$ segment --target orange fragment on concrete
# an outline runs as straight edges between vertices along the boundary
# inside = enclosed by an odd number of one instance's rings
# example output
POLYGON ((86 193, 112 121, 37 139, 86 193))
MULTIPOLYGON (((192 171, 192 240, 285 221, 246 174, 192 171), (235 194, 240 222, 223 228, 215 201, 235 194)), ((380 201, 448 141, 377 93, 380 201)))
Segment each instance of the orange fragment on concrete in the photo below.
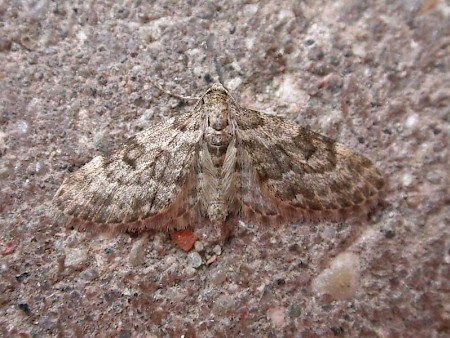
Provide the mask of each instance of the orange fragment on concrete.
POLYGON ((206 263, 206 265, 209 265, 213 263, 217 260, 217 255, 214 255, 208 259, 206 263))
POLYGON ((198 239, 198 237, 190 230, 182 230, 180 231, 175 231, 170 234, 171 239, 183 250, 187 252, 190 251, 194 244, 198 239))

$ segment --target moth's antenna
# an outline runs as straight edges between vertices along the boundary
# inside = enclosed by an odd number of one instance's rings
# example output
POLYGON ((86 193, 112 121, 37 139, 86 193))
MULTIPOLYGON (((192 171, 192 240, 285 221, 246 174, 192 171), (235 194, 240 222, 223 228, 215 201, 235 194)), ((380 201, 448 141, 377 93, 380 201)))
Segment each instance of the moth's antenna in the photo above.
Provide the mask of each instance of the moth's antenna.
POLYGON ((224 80, 224 78, 222 68, 220 62, 218 60, 216 54, 214 57, 214 64, 216 72, 217 73, 219 82, 225 87, 224 80))
POLYGON ((171 92, 166 89, 161 85, 157 82, 151 79, 150 78, 150 82, 157 88, 164 93, 170 96, 177 98, 181 100, 187 100, 185 101, 193 100, 197 101, 201 98, 198 97, 188 96, 179 95, 171 92))

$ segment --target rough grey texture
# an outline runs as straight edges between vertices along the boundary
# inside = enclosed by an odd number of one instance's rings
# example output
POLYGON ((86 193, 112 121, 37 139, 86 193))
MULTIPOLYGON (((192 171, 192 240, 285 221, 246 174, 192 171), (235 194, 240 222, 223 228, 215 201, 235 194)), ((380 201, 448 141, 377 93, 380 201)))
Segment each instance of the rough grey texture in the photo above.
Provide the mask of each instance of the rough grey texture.
POLYGON ((450 129, 450 5, 444 1, 366 1, 325 1, 273 1, 215 2, 114 2, 65 3, 8 1, 0 5, 0 250, 0 336, 173 336, 200 337, 241 336, 386 336, 444 337, 449 335, 450 193, 448 148, 450 129), (215 262, 195 270, 187 264, 187 254, 174 245, 164 233, 150 236, 143 265, 129 263, 130 250, 139 238, 123 234, 115 237, 97 236, 66 230, 47 217, 50 201, 64 177, 98 154, 108 152, 134 133, 168 117, 186 112, 192 107, 161 93, 147 82, 148 78, 159 79, 167 88, 181 94, 199 95, 211 80, 222 80, 245 107, 276 113, 336 139, 372 159, 391 179, 384 203, 369 218, 339 223, 304 223, 289 227, 267 228, 242 223, 215 262), (340 253, 352 255, 360 280, 349 270, 335 273, 337 284, 351 277, 353 287, 341 293, 338 285, 325 287, 325 295, 312 286, 318 275, 337 262, 340 253))

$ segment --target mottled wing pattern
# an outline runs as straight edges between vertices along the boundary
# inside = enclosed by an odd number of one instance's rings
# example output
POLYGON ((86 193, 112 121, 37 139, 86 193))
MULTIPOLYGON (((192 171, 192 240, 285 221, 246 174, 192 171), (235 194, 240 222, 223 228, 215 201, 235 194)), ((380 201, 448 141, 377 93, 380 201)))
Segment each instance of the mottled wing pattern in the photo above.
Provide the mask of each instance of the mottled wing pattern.
POLYGON ((197 170, 196 165, 200 140, 202 133, 199 111, 195 111, 148 129, 131 138, 109 157, 98 156, 75 173, 66 179, 56 194, 54 200, 54 205, 73 221, 78 221, 80 227, 93 228, 100 231, 124 231, 128 230, 141 231, 147 229, 173 229, 184 228, 199 219, 195 189, 197 170))
POLYGON ((241 108, 235 115, 237 129, 238 161, 241 173, 241 183, 242 217, 245 221, 277 224, 281 221, 291 220, 328 218, 337 219, 359 210, 363 211, 377 201, 379 191, 384 187, 384 178, 369 160, 328 138, 275 116, 271 116, 252 110, 241 108))

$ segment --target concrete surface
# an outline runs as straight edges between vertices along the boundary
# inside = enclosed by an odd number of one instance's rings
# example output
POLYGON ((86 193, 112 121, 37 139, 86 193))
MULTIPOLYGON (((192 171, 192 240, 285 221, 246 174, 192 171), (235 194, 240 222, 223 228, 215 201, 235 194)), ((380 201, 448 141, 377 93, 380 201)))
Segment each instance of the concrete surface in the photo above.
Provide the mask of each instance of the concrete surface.
POLYGON ((450 333, 450 194, 449 190, 450 78, 450 2, 434 0, 374 1, 80 1, 5 1, 0 4, 0 244, 0 336, 11 337, 448 337, 450 333), (167 234, 154 234, 148 239, 126 234, 112 237, 68 230, 49 217, 50 200, 64 178, 99 153, 109 152, 128 137, 156 122, 189 110, 191 106, 159 92, 148 80, 156 80, 177 94, 200 95, 211 81, 221 80, 244 106, 283 116, 336 139, 372 159, 390 180, 384 202, 366 218, 341 222, 302 223, 270 229, 240 223, 234 238, 221 248, 214 248, 217 259, 207 266, 208 250, 199 243, 189 255, 177 247, 167 234))

